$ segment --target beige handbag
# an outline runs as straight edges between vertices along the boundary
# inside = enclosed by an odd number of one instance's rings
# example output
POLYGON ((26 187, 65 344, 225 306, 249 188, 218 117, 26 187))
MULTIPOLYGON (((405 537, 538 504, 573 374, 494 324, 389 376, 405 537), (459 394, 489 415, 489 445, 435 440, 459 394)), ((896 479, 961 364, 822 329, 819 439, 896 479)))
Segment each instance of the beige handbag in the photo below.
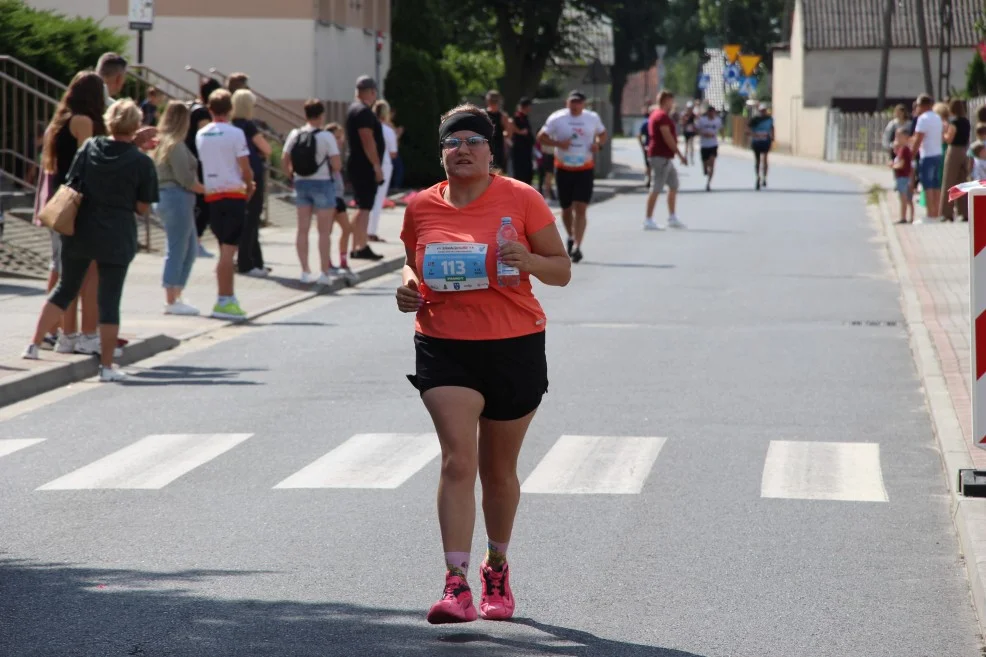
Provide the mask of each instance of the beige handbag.
MULTIPOLYGON (((81 187, 82 171, 72 179, 62 184, 37 215, 40 222, 45 226, 62 235, 69 236, 74 235, 77 216, 83 199, 83 194, 74 187, 81 187)), ((78 156, 88 159, 88 142, 78 156)), ((82 164, 83 172, 85 167, 85 160, 82 164)))

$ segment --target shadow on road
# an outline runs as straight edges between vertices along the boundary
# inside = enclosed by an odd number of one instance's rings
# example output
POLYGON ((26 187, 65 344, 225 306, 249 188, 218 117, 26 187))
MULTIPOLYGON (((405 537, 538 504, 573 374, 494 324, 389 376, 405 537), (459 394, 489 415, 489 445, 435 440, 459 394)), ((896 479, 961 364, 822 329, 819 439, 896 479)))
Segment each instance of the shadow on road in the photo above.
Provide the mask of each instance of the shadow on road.
MULTIPOLYGON (((258 571, 196 570, 169 572, 97 569, 71 565, 0 559, 0 581, 4 584, 0 604, 0 643, 4 654, 20 657, 50 657, 57 654, 75 657, 466 657, 525 657, 540 656, 603 657, 701 657, 691 653, 600 638, 584 631, 549 625, 525 618, 502 624, 479 622, 463 626, 429 626, 419 611, 329 603, 304 603, 279 600, 217 599, 202 592, 203 582, 220 589, 232 579, 254 576, 258 571)), ((376 588, 385 599, 386 583, 376 588)))
POLYGON ((43 289, 36 286, 29 286, 14 284, 4 283, 0 285, 0 297, 7 295, 12 295, 20 297, 29 297, 44 296, 48 293, 43 289))
POLYGON ((126 386, 206 385, 243 386, 263 385, 257 381, 241 380, 237 378, 243 373, 268 371, 264 368, 235 368, 180 366, 161 366, 150 369, 144 369, 129 367, 125 370, 133 376, 120 384, 126 386))

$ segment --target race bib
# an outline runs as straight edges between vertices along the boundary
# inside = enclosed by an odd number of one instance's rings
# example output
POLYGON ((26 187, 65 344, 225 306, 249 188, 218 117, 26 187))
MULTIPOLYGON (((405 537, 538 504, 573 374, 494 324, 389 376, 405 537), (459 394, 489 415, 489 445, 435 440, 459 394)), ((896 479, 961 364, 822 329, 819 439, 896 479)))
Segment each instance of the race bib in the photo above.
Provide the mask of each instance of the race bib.
POLYGON ((432 290, 438 292, 454 292, 486 289, 490 286, 486 268, 487 244, 467 243, 435 243, 426 245, 423 263, 423 276, 425 284, 432 290))
POLYGON ((568 151, 560 152, 560 160, 563 165, 569 167, 582 167, 590 161, 590 157, 587 151, 576 146, 569 149, 568 151))

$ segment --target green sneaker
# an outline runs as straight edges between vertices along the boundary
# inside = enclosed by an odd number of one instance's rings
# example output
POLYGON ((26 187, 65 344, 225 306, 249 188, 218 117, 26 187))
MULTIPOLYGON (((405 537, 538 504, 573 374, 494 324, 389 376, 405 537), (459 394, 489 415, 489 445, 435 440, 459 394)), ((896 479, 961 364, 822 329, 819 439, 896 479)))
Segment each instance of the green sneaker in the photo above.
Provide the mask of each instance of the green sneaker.
POLYGON ((246 318, 246 314, 237 301, 233 300, 224 304, 216 303, 213 309, 212 316, 214 318, 233 320, 241 320, 246 318))

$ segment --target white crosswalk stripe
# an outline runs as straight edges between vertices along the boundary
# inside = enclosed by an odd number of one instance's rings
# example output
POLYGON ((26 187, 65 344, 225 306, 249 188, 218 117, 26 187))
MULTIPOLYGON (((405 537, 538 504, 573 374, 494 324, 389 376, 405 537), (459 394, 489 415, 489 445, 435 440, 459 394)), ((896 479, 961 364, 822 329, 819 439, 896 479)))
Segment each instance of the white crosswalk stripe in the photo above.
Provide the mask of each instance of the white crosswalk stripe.
POLYGON ((767 452, 761 483, 761 496, 765 498, 883 502, 889 501, 882 475, 879 444, 793 441, 771 441, 767 452))
POLYGON ((173 434, 148 436, 128 446, 42 486, 37 490, 122 489, 160 489, 187 473, 226 452, 253 435, 248 433, 233 434, 173 434))
POLYGON ((412 434, 381 433, 354 435, 344 443, 278 484, 273 488, 284 489, 311 488, 351 488, 396 489, 441 453, 436 433, 412 434))
POLYGON ((636 437, 563 435, 554 445, 524 482, 521 490, 525 493, 566 494, 639 494, 667 438, 657 437, 636 437))
POLYGON ((21 450, 44 441, 44 439, 0 439, 0 458, 21 450))

